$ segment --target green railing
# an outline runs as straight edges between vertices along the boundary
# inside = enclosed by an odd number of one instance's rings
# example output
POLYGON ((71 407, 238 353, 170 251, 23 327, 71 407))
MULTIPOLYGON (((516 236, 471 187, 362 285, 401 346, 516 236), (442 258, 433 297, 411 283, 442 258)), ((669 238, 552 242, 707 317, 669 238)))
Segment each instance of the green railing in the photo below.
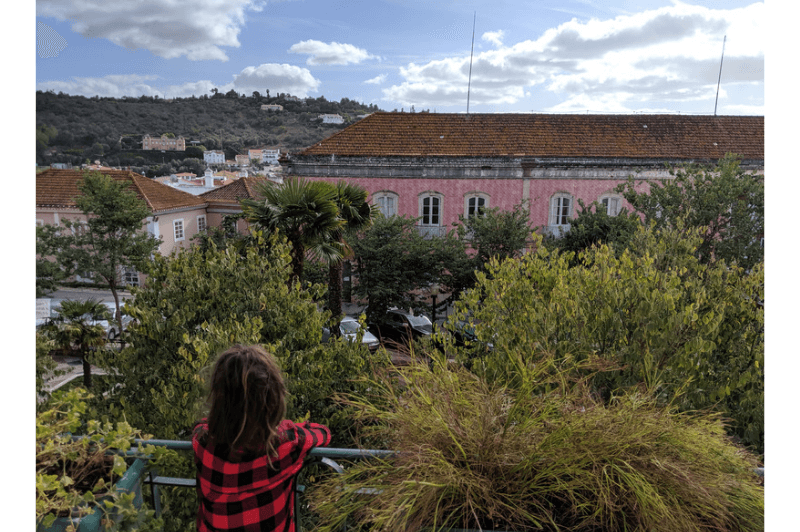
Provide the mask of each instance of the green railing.
MULTIPOLYGON (((318 462, 329 467, 338 473, 342 473, 344 468, 335 461, 335 459, 351 461, 368 458, 390 456, 397 453, 393 451, 379 450, 370 450, 318 447, 310 451, 306 462, 318 462)), ((151 486, 151 503, 157 516, 161 516, 160 487, 196 488, 196 478, 171 477, 160 475, 156 472, 150 471, 142 482, 151 486)), ((147 444, 175 450, 193 452, 192 441, 168 440, 151 440, 136 440, 136 444, 147 444)), ((295 483, 294 487, 295 493, 295 506, 293 518, 295 522, 295 529, 299 531, 298 522, 300 515, 299 497, 306 487, 295 483)))

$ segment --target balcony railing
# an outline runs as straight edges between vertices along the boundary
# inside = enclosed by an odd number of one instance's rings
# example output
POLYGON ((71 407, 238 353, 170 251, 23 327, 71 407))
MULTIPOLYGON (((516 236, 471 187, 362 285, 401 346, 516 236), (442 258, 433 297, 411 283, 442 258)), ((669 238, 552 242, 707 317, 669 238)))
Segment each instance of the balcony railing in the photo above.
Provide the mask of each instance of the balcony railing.
POLYGON ((428 239, 434 237, 442 237, 446 235, 446 227, 442 226, 424 225, 418 223, 417 227, 420 234, 423 238, 428 239))
MULTIPOLYGON (((343 468, 335 460, 346 460, 350 461, 375 457, 384 457, 397 454, 393 451, 320 447, 312 449, 309 453, 306 463, 313 462, 319 462, 339 473, 343 473, 343 468)), ((196 485, 196 478, 171 477, 163 476, 151 471, 143 482, 151 486, 152 497, 150 501, 157 517, 161 515, 160 487, 165 486, 169 487, 190 488, 194 489, 196 485)), ((136 440, 136 444, 147 444, 175 450, 193 452, 192 441, 168 440, 152 440, 136 440)), ((306 487, 295 483, 295 506, 293 516, 295 523, 295 530, 301 530, 298 526, 301 509, 299 502, 299 497, 306 487)))

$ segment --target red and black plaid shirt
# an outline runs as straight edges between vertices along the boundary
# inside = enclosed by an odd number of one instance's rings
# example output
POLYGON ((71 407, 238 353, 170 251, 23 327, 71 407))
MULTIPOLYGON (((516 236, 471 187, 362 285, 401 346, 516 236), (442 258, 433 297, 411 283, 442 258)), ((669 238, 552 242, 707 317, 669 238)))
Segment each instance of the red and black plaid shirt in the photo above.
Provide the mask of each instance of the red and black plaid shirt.
POLYGON ((220 530, 241 532, 276 531, 294 532, 294 523, 292 518, 294 501, 293 478, 299 472, 308 453, 313 447, 326 446, 330 443, 331 435, 327 427, 314 423, 297 424, 289 420, 284 420, 279 427, 281 438, 277 447, 277 456, 269 457, 265 455, 243 454, 241 462, 228 462, 229 450, 207 442, 208 423, 204 420, 195 427, 192 440, 197 470, 197 489, 200 502, 197 517, 197 532, 207 532, 220 530))

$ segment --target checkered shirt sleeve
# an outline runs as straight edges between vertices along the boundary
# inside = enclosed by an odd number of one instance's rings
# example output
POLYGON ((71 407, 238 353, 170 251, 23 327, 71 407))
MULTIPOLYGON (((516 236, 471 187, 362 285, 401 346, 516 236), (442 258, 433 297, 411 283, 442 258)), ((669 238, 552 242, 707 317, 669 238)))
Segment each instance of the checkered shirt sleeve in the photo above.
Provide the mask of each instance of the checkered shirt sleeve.
POLYGON ((326 446, 330 443, 331 435, 327 427, 314 423, 297 424, 289 420, 284 420, 279 427, 282 437, 277 448, 277 456, 269 457, 264 455, 240 462, 228 462, 227 449, 218 449, 208 441, 204 446, 201 435, 209 429, 204 421, 196 426, 192 440, 197 470, 197 489, 200 502, 197 517, 197 532, 226 531, 242 532, 275 531, 294 532, 293 511, 293 478, 299 472, 308 453, 313 447, 326 446))

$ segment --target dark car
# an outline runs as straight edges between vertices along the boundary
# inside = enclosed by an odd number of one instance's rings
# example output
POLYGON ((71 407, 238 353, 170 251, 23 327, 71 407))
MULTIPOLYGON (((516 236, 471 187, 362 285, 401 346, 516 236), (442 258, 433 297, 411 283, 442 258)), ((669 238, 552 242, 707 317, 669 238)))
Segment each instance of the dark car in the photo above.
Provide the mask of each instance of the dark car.
POLYGON ((371 328, 382 342, 389 340, 399 343, 408 343, 410 340, 432 335, 433 329, 432 323, 428 317, 424 315, 414 315, 408 312, 396 309, 393 309, 388 311, 383 322, 379 324, 373 324, 371 328))
POLYGON ((482 342, 479 340, 475 331, 474 325, 466 321, 459 320, 454 323, 450 331, 453 336, 456 345, 469 347, 477 345, 482 346, 489 351, 493 351, 493 344, 490 342, 482 342))

